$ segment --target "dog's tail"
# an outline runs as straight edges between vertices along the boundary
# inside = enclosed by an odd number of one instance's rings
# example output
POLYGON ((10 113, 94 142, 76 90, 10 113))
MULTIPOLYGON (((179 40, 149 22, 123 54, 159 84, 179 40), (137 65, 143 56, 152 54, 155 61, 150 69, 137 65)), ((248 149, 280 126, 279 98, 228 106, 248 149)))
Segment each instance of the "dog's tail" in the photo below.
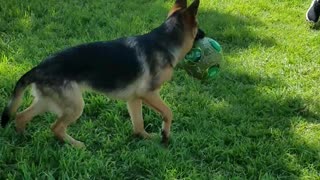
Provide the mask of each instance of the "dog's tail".
POLYGON ((21 103, 24 91, 28 85, 29 85, 33 82, 32 78, 34 73, 34 69, 33 69, 29 71, 20 78, 16 84, 12 95, 10 100, 6 107, 5 107, 1 117, 1 126, 4 127, 6 126, 13 115, 15 115, 15 114, 19 107, 21 103))

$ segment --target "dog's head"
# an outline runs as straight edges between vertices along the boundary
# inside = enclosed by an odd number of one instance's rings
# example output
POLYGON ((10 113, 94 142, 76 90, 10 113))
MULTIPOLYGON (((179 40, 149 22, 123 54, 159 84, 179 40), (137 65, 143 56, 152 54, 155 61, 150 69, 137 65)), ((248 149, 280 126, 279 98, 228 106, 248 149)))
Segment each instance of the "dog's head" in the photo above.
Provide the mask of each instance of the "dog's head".
POLYGON ((168 14, 168 20, 172 21, 171 25, 172 24, 175 24, 175 26, 178 26, 179 32, 179 39, 181 39, 182 44, 181 55, 179 55, 183 57, 192 47, 195 40, 200 39, 204 37, 204 33, 201 29, 200 31, 198 27, 197 15, 200 2, 200 0, 194 0, 192 4, 188 7, 187 4, 187 0, 176 0, 175 3, 171 9, 168 14))

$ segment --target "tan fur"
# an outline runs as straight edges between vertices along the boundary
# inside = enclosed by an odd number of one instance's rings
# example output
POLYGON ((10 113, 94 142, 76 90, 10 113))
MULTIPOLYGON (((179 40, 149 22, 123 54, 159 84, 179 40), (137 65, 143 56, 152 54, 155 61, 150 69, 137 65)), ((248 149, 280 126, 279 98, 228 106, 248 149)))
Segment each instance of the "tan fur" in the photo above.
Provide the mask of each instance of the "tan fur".
POLYGON ((70 88, 64 90, 62 95, 63 97, 56 98, 54 97, 50 99, 52 101, 51 105, 55 105, 47 108, 58 115, 58 118, 51 128, 54 134, 58 139, 62 141, 67 142, 76 147, 83 147, 84 145, 83 143, 74 139, 70 136, 68 135, 66 131, 68 126, 76 121, 81 115, 83 111, 84 106, 84 102, 82 96, 81 90, 77 83, 73 83, 70 88), (58 107, 61 109, 56 109, 56 107, 58 107))
POLYGON ((160 71, 159 72, 158 76, 159 78, 156 84, 155 85, 155 90, 159 89, 164 83, 170 80, 171 80, 173 73, 173 67, 169 66, 167 66, 160 71))
POLYGON ((195 36, 197 31, 197 28, 194 28, 192 32, 191 30, 190 32, 185 34, 185 41, 182 47, 181 48, 180 54, 178 56, 178 60, 182 60, 186 54, 190 51, 193 45, 194 39, 195 36), (195 33, 195 35, 193 34, 195 33))
POLYGON ((84 106, 84 102, 82 98, 82 93, 80 87, 75 82, 66 88, 62 90, 62 94, 57 94, 55 90, 47 87, 38 87, 35 85, 32 87, 35 98, 31 106, 24 111, 18 114, 16 118, 16 128, 18 132, 22 132, 26 129, 26 124, 35 116, 40 114, 44 112, 51 112, 57 115, 58 117, 55 124, 51 128, 54 134, 59 140, 63 141, 68 142, 76 147, 83 147, 83 143, 78 141, 74 139, 66 133, 66 130, 69 125, 77 120, 81 115, 83 111, 84 106))
POLYGON ((13 107, 11 108, 9 113, 12 115, 16 113, 14 112, 17 112, 18 109, 21 104, 24 91, 23 90, 19 90, 21 91, 17 92, 17 94, 15 98, 10 101, 8 106, 9 106, 13 107))
POLYGON ((134 132, 134 134, 139 135, 145 138, 150 138, 150 135, 145 131, 144 127, 144 123, 142 113, 142 100, 137 98, 132 100, 131 100, 127 102, 128 111, 130 115, 133 126, 134 132))
POLYGON ((165 137, 166 138, 168 138, 170 134, 170 129, 173 117, 173 113, 163 101, 160 96, 159 92, 158 91, 154 91, 147 94, 143 97, 142 98, 144 103, 145 103, 151 107, 161 114, 163 118, 163 129, 165 137))
MULTIPOLYGON (((186 54, 190 51, 193 46, 194 40, 197 34, 198 30, 198 28, 197 19, 193 19, 196 17, 190 17, 189 15, 185 15, 185 19, 184 19, 186 26, 185 25, 184 36, 185 36, 183 45, 180 50, 178 55, 177 58, 178 61, 183 59, 186 54)), ((179 62, 175 62, 176 65, 179 62)))
POLYGON ((36 99, 35 99, 30 107, 29 107, 22 112, 18 113, 16 117, 16 128, 17 132, 21 133, 24 132, 25 128, 26 128, 26 124, 35 116, 44 112, 44 104, 40 102, 36 99))
POLYGON ((176 0, 175 4, 174 5, 171 9, 168 14, 168 18, 169 17, 174 13, 179 10, 186 8, 187 4, 187 1, 185 0, 176 0))
POLYGON ((140 78, 125 88, 120 90, 116 90, 106 94, 109 97, 115 99, 119 99, 128 101, 142 95, 148 91, 149 84, 150 78, 150 74, 147 72, 145 72, 140 78))
POLYGON ((183 9, 180 7, 174 6, 169 12, 167 16, 168 17, 169 17, 177 11, 183 9))

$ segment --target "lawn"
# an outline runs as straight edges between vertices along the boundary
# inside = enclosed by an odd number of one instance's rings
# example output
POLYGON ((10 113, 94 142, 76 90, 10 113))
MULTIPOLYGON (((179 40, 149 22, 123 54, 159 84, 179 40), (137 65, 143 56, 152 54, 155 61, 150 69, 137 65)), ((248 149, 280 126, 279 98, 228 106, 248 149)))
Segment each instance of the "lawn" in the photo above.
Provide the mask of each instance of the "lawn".
MULTIPOLYGON (((202 0, 199 15, 199 25, 207 32, 207 36, 214 38, 221 44, 224 52, 224 63, 218 76, 211 80, 202 82, 189 76, 183 69, 177 69, 172 81, 162 87, 162 97, 174 112, 171 143, 167 149, 160 145, 161 117, 149 108, 144 109, 146 130, 158 134, 153 140, 143 140, 132 137, 132 128, 125 102, 112 100, 95 93, 84 93, 86 105, 82 118, 68 129, 70 134, 86 144, 86 149, 76 149, 66 144, 59 143, 52 135, 49 126, 54 120, 54 115, 48 114, 37 117, 28 126, 26 134, 18 135, 15 131, 13 122, 6 129, 0 128, 0 179, 232 179, 319 179, 320 173, 320 32, 319 25, 311 25, 305 21, 305 12, 311 2, 303 0, 254 0, 202 0)), ((101 40, 110 40, 120 37, 145 33, 161 24, 174 1, 170 0, 83 0, 79 1, 37 0, 0 0, 0 109, 6 105, 15 83, 20 76, 53 52, 82 43, 101 40)), ((30 93, 26 93, 22 109, 26 107, 32 100, 30 93)))

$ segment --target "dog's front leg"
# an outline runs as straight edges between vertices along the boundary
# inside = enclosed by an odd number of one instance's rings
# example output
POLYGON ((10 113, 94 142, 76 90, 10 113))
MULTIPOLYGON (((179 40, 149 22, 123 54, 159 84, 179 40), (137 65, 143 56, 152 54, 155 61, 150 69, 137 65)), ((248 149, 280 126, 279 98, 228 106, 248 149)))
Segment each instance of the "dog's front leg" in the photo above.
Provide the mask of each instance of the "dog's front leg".
POLYGON ((163 142, 166 146, 168 143, 170 133, 170 129, 173 117, 173 113, 163 101, 160 96, 158 91, 153 91, 155 92, 151 92, 144 96, 143 99, 144 103, 145 103, 157 111, 161 114, 163 118, 162 133, 162 144, 163 142))
POLYGON ((127 103, 128 110, 130 115, 133 126, 134 134, 137 135, 141 136, 144 138, 150 138, 151 136, 146 132, 144 128, 144 124, 142 112, 142 100, 140 99, 132 99, 134 100, 129 100, 127 103))

